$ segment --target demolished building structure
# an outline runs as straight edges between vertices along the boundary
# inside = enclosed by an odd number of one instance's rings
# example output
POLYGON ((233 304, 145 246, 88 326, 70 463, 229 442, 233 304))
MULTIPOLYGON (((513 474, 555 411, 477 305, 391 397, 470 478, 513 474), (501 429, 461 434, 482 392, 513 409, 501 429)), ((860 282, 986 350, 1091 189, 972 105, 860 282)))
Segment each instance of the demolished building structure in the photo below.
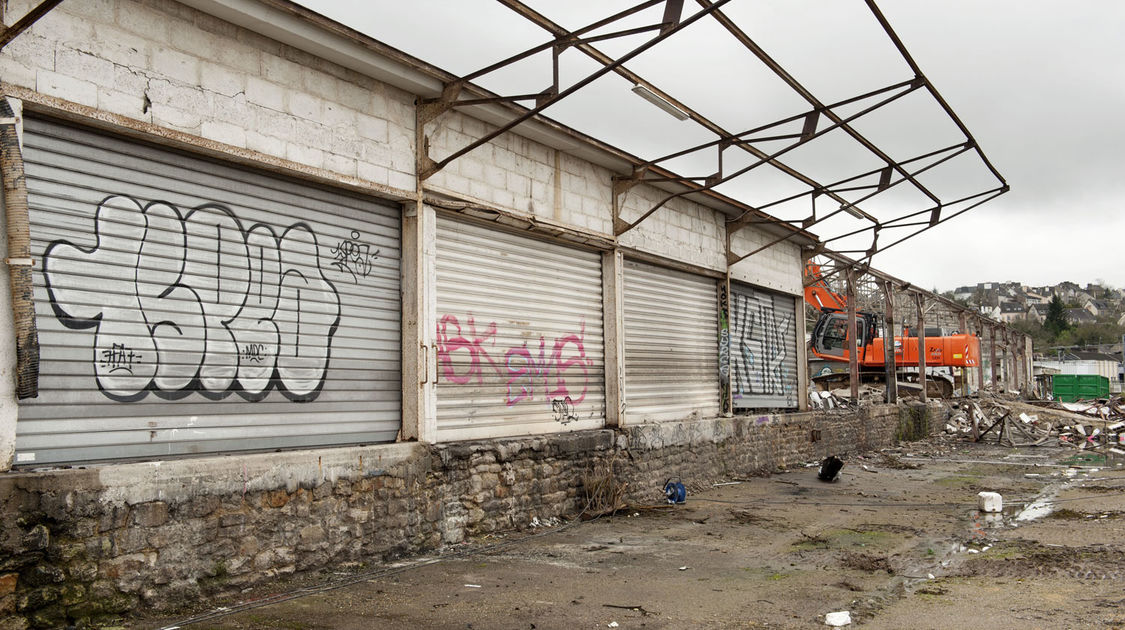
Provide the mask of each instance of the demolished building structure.
MULTIPOLYGON (((828 199, 872 234, 931 228, 1008 190, 967 131, 910 59, 872 2, 873 14, 903 53, 910 71, 902 81, 847 104, 921 90, 940 103, 965 134, 957 143, 908 160, 891 159, 790 78, 810 110, 739 134, 725 130, 627 69, 628 54, 614 59, 517 2, 507 2, 547 33, 543 51, 587 55, 600 66, 590 77, 619 75, 710 131, 718 139, 691 149, 718 152, 719 171, 707 177, 685 177, 546 118, 540 110, 584 86, 584 81, 505 98, 285 0, 109 0, 97 3, 9 2, 0 56, 0 86, 9 109, 0 115, 9 286, 0 331, 5 372, 0 409, 0 502, 6 523, 0 535, 0 610, 38 628, 77 623, 138 607, 232 589, 339 561, 391 557, 575 512, 583 473, 616 452, 629 452, 621 473, 640 493, 670 472, 707 479, 729 470, 753 470, 925 436, 944 421, 926 408, 873 405, 835 414, 809 412, 802 269, 809 256, 824 256, 826 275, 873 287, 887 309, 924 327, 944 317, 987 343, 975 389, 1003 373, 1007 388, 1028 385, 1031 341, 1001 324, 870 267, 877 243, 860 252, 832 250, 832 237, 816 236, 816 198, 828 199), (961 154, 976 158, 998 178, 994 187, 887 220, 862 211, 861 200, 900 184, 925 190, 917 175, 961 154), (787 221, 718 191, 724 151, 739 151, 802 182, 814 204, 813 218, 787 221), (816 182, 756 145, 758 136, 775 135, 801 145, 840 129, 887 164, 834 185, 816 182)), ((660 0, 635 7, 657 13, 635 52, 657 45, 694 22, 711 20, 780 76, 785 73, 713 2, 694 11, 660 0)))

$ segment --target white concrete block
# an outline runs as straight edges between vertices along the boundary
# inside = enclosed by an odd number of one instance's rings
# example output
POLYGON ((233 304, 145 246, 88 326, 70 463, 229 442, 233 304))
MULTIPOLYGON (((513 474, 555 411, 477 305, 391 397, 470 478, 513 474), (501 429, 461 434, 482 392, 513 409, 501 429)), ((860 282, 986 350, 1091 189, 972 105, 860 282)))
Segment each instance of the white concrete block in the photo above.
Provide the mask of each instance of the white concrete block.
POLYGON ((154 103, 151 110, 152 123, 187 133, 199 134, 202 120, 198 110, 183 110, 161 103, 154 103))
POLYGON ((345 176, 350 177, 356 176, 357 172, 357 160, 353 157, 343 156, 329 153, 325 155, 324 164, 324 168, 329 171, 345 176))
POLYGON ((246 78, 244 74, 236 72, 224 66, 210 62, 203 62, 200 66, 200 85, 205 89, 221 95, 231 97, 245 91, 246 78))
POLYGON ((357 122, 357 115, 355 111, 330 101, 324 101, 322 123, 329 127, 343 128, 341 133, 354 134, 357 122))
POLYGON ((278 84, 289 87, 295 87, 301 85, 302 71, 302 67, 285 59, 269 54, 263 54, 261 57, 261 68, 263 77, 278 84))
POLYGON ((361 160, 357 162, 357 177, 363 180, 382 185, 388 185, 389 181, 389 170, 386 166, 367 162, 361 160))
POLYGON ((142 67, 147 65, 150 45, 149 41, 132 33, 119 28, 112 24, 94 23, 93 27, 98 55, 116 64, 129 67, 142 67))
POLYGON ((265 154, 280 157, 285 157, 285 141, 276 137, 264 135, 253 130, 248 130, 246 133, 246 148, 265 154))
POLYGON ((259 50, 231 40, 225 40, 222 48, 215 52, 213 60, 220 64, 235 70, 247 73, 248 76, 260 76, 262 72, 262 61, 263 53, 259 50))
POLYGON ((246 96, 249 101, 261 106, 280 111, 285 109, 284 103, 286 90, 279 85, 255 76, 247 76, 245 86, 246 96))
POLYGON ((372 114, 373 104, 372 93, 368 88, 349 82, 341 81, 337 87, 339 103, 368 116, 372 114))
POLYGON ((201 135, 205 138, 238 147, 247 147, 247 142, 246 131, 244 127, 229 124, 211 120, 213 121, 204 121, 201 126, 201 135))
POLYGON ((151 57, 151 63, 154 71, 171 79, 190 85, 198 85, 200 81, 200 63, 197 58, 176 50, 166 47, 158 46, 153 49, 151 57))
POLYGON ((120 65, 114 65, 114 75, 111 84, 105 87, 116 91, 134 94, 142 98, 149 85, 149 77, 144 74, 142 70, 134 69, 120 65))
POLYGON ((398 171, 388 171, 388 185, 393 187, 411 191, 415 190, 417 183, 415 176, 411 173, 406 173, 398 171))
MULTIPOLYGON (((164 14, 153 10, 138 3, 118 4, 115 15, 118 26, 126 30, 142 36, 152 41, 159 42, 166 42, 170 41, 169 26, 174 23, 164 14)), ((183 26, 179 23, 175 23, 178 28, 183 26)))
POLYGON ((97 104, 97 86, 93 83, 47 70, 39 70, 36 77, 36 90, 46 95, 53 96, 94 108, 97 104))
POLYGON ((170 37, 167 43, 173 48, 202 60, 212 60, 217 61, 217 52, 223 48, 223 40, 212 34, 198 28, 193 24, 178 24, 169 29, 170 37))
POLYGON ((148 120, 148 114, 144 111, 144 100, 143 95, 135 92, 124 92, 103 88, 99 88, 97 105, 98 109, 104 111, 137 119, 148 120))
POLYGON ((314 96, 291 89, 287 91, 287 111, 297 117, 306 119, 319 121, 322 117, 324 104, 322 100, 314 96))
POLYGON ((295 123, 293 117, 287 114, 272 109, 262 108, 251 108, 254 110, 256 122, 256 130, 264 135, 275 137, 285 140, 289 140, 293 137, 295 130, 295 123))
POLYGON ((361 137, 380 142, 387 142, 388 138, 388 124, 386 120, 360 112, 356 114, 356 130, 361 137))
POLYGON ((55 70, 55 47, 54 42, 27 31, 9 43, 3 50, 5 56, 32 67, 50 70, 55 70))
POLYGON ((983 512, 995 513, 1003 511, 1003 502, 1002 497, 999 493, 993 492, 978 492, 978 509, 983 512))
POLYGON ((36 89, 37 79, 37 72, 34 68, 12 60, 6 60, 2 62, 3 70, 3 80, 10 84, 30 89, 36 89))
POLYGON ((324 164, 324 152, 318 149, 301 144, 290 142, 286 142, 286 159, 315 168, 322 168, 324 164))
POLYGON ((247 102, 245 94, 240 93, 230 97, 225 96, 214 93, 208 93, 208 99, 209 103, 208 110, 215 120, 240 126, 246 129, 253 128, 255 121, 254 108, 247 102))

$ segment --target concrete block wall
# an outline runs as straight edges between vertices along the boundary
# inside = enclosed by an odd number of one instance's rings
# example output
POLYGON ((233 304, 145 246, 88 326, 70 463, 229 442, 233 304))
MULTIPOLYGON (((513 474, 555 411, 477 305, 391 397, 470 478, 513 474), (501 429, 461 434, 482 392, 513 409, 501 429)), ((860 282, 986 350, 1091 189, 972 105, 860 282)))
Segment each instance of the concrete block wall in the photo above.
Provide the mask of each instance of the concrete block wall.
MULTIPOLYGON (((802 276, 803 271, 800 246, 790 240, 781 242, 732 266, 730 272, 732 279, 790 294, 799 295, 803 294, 802 276)), ((731 249, 734 254, 743 255, 766 245, 780 237, 750 228, 744 228, 731 234, 731 249)))
POLYGON ((943 406, 915 407, 876 406, 858 411, 739 417, 632 427, 622 431, 594 430, 547 437, 515 438, 430 446, 416 443, 239 456, 239 466, 229 466, 230 457, 100 466, 0 476, 0 509, 7 525, 0 531, 0 629, 87 626, 140 607, 173 609, 183 604, 237 595, 242 589, 288 574, 328 567, 360 567, 413 552, 432 550, 486 533, 527 527, 533 519, 571 518, 585 506, 581 477, 601 462, 613 461, 615 477, 629 484, 632 501, 651 503, 661 500, 660 488, 667 476, 680 475, 690 487, 817 460, 828 454, 846 455, 894 444, 900 438, 919 438, 939 429, 947 414, 943 406))
MULTIPOLYGON (((621 245, 684 262, 708 269, 726 271, 726 237, 725 216, 718 212, 682 198, 677 198, 668 202, 639 225, 622 235, 619 240, 621 245)), ((631 223, 671 194, 648 185, 638 185, 631 189, 623 198, 621 218, 631 223)))
MULTIPOLYGON (((50 97, 297 164, 331 176, 356 179, 404 191, 414 191, 414 96, 319 58, 169 0, 87 0, 59 5, 0 52, 0 82, 50 97)), ((30 0, 11 0, 4 18, 9 25, 37 3, 30 0)))

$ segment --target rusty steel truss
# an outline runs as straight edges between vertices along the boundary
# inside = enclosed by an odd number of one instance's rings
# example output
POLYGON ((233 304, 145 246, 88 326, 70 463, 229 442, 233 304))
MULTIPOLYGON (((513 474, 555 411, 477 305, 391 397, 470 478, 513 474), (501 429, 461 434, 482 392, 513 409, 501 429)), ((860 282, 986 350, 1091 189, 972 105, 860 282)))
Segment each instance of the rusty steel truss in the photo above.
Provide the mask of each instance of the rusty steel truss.
POLYGON ((632 174, 614 177, 614 232, 617 237, 636 227, 673 199, 704 192, 767 164, 805 185, 807 191, 750 208, 739 216, 728 218, 729 234, 749 225, 772 224, 794 228, 750 252, 727 251, 728 264, 733 265, 845 211, 863 223, 860 228, 819 241, 817 253, 832 251, 830 244, 870 231, 870 246, 863 250, 834 250, 841 255, 862 254, 854 263, 864 265, 875 255, 1009 191, 1005 180, 984 154, 971 133, 918 66, 873 0, 864 2, 914 75, 893 84, 827 105, 819 100, 721 10, 729 0, 697 0, 699 10, 685 15, 684 0, 647 0, 571 32, 519 0, 496 0, 552 36, 546 42, 445 84, 441 96, 422 102, 418 120, 421 126, 456 108, 483 104, 533 102, 532 106, 499 127, 435 162, 425 149, 420 161, 419 178, 424 181, 455 160, 540 114, 547 108, 611 72, 625 79, 715 136, 713 140, 634 165, 632 174), (697 21, 714 19, 728 35, 741 44, 808 104, 809 110, 772 122, 733 133, 629 69, 625 64, 697 21), (855 121, 915 91, 927 94, 964 135, 962 141, 905 159, 894 159, 852 126, 855 121), (784 155, 835 130, 840 130, 886 165, 830 183, 821 183, 783 162, 784 155), (463 97, 464 88, 476 79, 547 50, 552 54, 551 76, 542 82, 550 84, 540 92, 507 96, 463 97), (997 183, 986 190, 955 199, 942 199, 918 180, 919 175, 969 151, 975 154, 997 183), (882 221, 859 205, 900 184, 911 187, 928 200, 925 207, 882 221), (631 222, 621 218, 619 199, 638 183, 678 183, 679 190, 668 193, 631 222), (602 66, 565 88, 559 82, 559 57, 570 48, 578 51, 602 66), (716 154, 717 172, 685 177, 660 166, 673 159, 705 151, 716 154), (807 196, 814 202, 811 215, 788 220, 766 215, 765 210, 807 196), (596 42, 648 34, 648 38, 630 51, 614 58, 595 47, 596 42), (644 26, 609 30, 622 20, 663 4, 661 21, 644 26), (724 152, 741 150, 753 158, 750 164, 726 173, 723 166, 724 152), (879 233, 892 229, 907 229, 911 232, 880 247, 879 233), (822 196, 840 205, 837 209, 817 215, 815 201, 822 196), (837 111, 846 106, 862 106, 861 110, 844 117, 837 111), (767 152, 760 143, 784 141, 786 145, 767 152), (842 193, 862 192, 860 199, 848 200, 842 193), (799 131, 783 129, 794 125, 801 126, 799 131))

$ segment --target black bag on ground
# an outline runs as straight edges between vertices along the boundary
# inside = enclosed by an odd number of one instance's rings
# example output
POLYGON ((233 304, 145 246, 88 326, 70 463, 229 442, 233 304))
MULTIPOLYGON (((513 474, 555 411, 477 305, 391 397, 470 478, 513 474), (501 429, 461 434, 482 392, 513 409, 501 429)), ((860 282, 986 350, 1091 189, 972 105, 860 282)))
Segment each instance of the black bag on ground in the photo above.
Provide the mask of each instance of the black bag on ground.
POLYGON ((822 461, 818 474, 819 479, 826 482, 830 482, 835 480, 844 463, 839 457, 833 455, 826 458, 822 461))

